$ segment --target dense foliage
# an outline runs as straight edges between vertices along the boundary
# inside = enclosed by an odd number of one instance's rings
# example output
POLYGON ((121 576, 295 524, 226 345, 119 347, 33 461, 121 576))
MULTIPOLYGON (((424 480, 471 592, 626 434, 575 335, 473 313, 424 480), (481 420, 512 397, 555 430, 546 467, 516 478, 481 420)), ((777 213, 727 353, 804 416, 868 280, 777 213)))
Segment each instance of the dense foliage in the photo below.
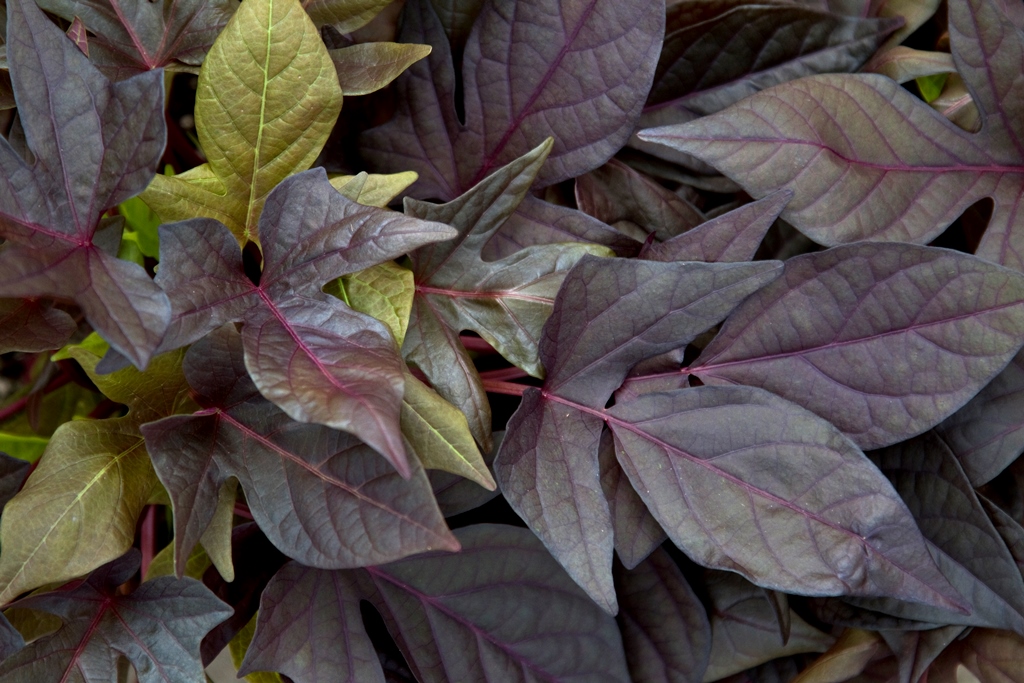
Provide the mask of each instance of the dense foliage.
POLYGON ((1013 0, 362 0, 7 0, 0 91, 0 397, 0 681, 194 682, 215 659, 254 683, 773 682, 1024 682, 1024 67, 1024 3, 1013 0))

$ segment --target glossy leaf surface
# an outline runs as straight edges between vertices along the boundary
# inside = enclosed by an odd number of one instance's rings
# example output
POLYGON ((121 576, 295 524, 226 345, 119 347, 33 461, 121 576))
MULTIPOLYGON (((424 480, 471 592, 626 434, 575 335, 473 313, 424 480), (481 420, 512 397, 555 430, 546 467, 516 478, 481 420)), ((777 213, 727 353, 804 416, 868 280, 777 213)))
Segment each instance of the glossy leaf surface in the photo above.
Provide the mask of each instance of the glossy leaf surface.
POLYGON ((932 427, 960 407, 1006 365, 1024 338, 1024 281, 1014 273, 971 256, 945 250, 907 245, 864 244, 839 247, 790 259, 780 278, 745 302, 724 324, 720 333, 689 369, 706 384, 744 384, 762 387, 803 406, 832 422, 863 448, 875 448, 895 443, 932 427))
POLYGON ((348 434, 318 425, 294 422, 259 394, 245 371, 241 339, 227 326, 193 346, 186 358, 185 373, 203 408, 191 416, 172 417, 143 427, 155 468, 174 500, 176 569, 181 574, 191 550, 212 520, 218 494, 230 476, 238 479, 255 520, 281 552, 309 566, 337 568, 378 564, 439 547, 453 551, 459 547, 442 520, 422 468, 414 461, 407 482, 366 446, 348 434), (216 357, 217 365, 207 364, 216 357))
POLYGON ((18 606, 57 615, 64 623, 57 632, 33 642, 18 653, 0 664, 0 681, 80 681, 84 683, 98 683, 116 679, 117 661, 120 656, 128 657, 141 683, 191 683, 203 676, 199 655, 200 640, 212 628, 230 614, 230 609, 201 584, 191 579, 158 578, 144 583, 130 593, 120 593, 117 588, 138 570, 138 553, 132 553, 93 572, 84 582, 23 599, 18 606))
POLYGON ((141 268, 113 257, 94 242, 102 213, 142 190, 149 181, 164 146, 163 95, 160 73, 144 74, 116 85, 108 81, 64 34, 31 1, 18 0, 10 5, 8 57, 29 157, 20 156, 6 139, 0 143, 0 235, 8 241, 0 253, 0 298, 49 296, 74 301, 81 307, 89 323, 137 366, 144 368, 168 323, 169 307, 165 296, 141 268))

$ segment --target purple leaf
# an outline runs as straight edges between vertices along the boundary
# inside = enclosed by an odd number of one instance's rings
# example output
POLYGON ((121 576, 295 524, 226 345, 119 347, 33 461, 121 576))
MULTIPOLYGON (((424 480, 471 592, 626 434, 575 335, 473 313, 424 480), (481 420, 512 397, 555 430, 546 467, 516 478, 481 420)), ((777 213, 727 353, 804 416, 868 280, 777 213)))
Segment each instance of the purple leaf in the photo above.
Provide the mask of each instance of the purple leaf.
POLYGON ((617 577, 622 609, 620 619, 626 657, 634 683, 702 683, 710 654, 711 630, 705 609, 678 568, 665 551, 659 549, 633 570, 617 572, 617 577))
POLYGON ((75 322, 66 312, 34 299, 0 299, 0 354, 12 351, 37 352, 61 348, 78 328, 75 322))
POLYGON ((32 298, 42 296, 73 300, 81 306, 89 323, 114 347, 140 368, 145 366, 164 333, 170 313, 167 298, 139 266, 115 258, 94 242, 102 213, 145 188, 164 147, 163 88, 161 73, 145 74, 118 84, 109 83, 79 50, 30 0, 16 0, 10 4, 8 55, 21 120, 34 162, 30 165, 4 140, 0 145, 0 235, 9 241, 0 253, 0 296, 32 298))
POLYGON ((765 234, 793 196, 792 192, 783 190, 769 195, 762 199, 740 207, 701 224, 694 228, 665 242, 653 244, 641 254, 642 258, 658 261, 740 262, 752 260, 765 234))
POLYGON ((530 246, 497 261, 485 261, 481 253, 486 244, 523 199, 552 147, 549 139, 529 153, 498 170, 467 193, 443 206, 406 199, 407 215, 454 226, 459 235, 454 240, 422 247, 410 255, 416 286, 414 303, 403 351, 407 360, 422 369, 438 392, 467 415, 475 438, 487 448, 490 435, 490 412, 480 380, 457 336, 463 330, 475 331, 508 360, 534 376, 544 375, 538 356, 538 341, 565 273, 585 254, 609 254, 605 248, 580 243, 530 246))
POLYGON ((380 662, 363 625, 359 603, 362 595, 354 576, 350 572, 317 570, 291 562, 277 572, 262 594, 256 631, 239 671, 239 676, 258 671, 281 672, 297 683, 385 683, 380 662))
POLYGON ((1024 354, 1018 353, 1001 373, 959 410, 937 426, 936 431, 958 458, 973 486, 979 487, 993 479, 1016 459, 1024 449, 1024 354))
POLYGON ((654 233, 660 241, 667 240, 695 227, 705 221, 703 214, 689 202, 663 187, 651 179, 616 159, 612 159, 607 164, 576 179, 575 197, 581 210, 643 242, 648 233, 654 233))
POLYGON ((260 395, 244 370, 242 343, 230 325, 194 345, 187 354, 183 370, 204 409, 191 416, 175 416, 142 426, 155 469, 174 500, 176 569, 180 574, 193 547, 212 521, 219 492, 230 476, 239 481, 254 519, 278 549, 306 565, 332 569, 378 564, 432 549, 456 550, 459 546, 445 526, 422 468, 412 460, 410 481, 403 479, 353 436, 320 425, 296 423, 260 395))
MULTIPOLYGON (((490 490, 484 488, 472 480, 440 470, 428 470, 427 475, 430 481, 437 504, 443 515, 447 518, 478 508, 498 496, 500 492, 497 488, 490 490)), ((493 474, 493 460, 504 437, 504 430, 492 434, 493 445, 491 450, 483 454, 484 461, 493 474)))
POLYGON ((618 457, 632 484, 674 543, 701 565, 738 572, 761 586, 803 595, 887 595, 961 610, 961 599, 939 572, 912 517, 890 484, 849 440, 825 420, 764 391, 747 387, 697 387, 664 394, 649 394, 607 410, 618 457))
POLYGON ((635 491, 616 460, 613 437, 610 430, 603 430, 598 451, 601 483, 610 511, 616 553, 626 569, 632 570, 660 546, 668 537, 635 491))
POLYGON ((1017 78, 1024 53, 1024 36, 990 0, 967 0, 950 4, 949 28, 954 59, 982 111, 982 132, 966 133, 889 79, 873 75, 824 75, 798 80, 766 90, 716 115, 690 123, 645 131, 640 138, 698 156, 741 184, 751 194, 759 197, 779 188, 790 188, 797 194, 782 216, 815 241, 829 245, 866 239, 927 242, 939 234, 972 203, 990 196, 996 205, 978 255, 1018 269, 1024 268, 1024 248, 1013 230, 1024 214, 1019 205, 1024 177, 1024 143, 1020 124, 1024 85, 1017 78))
POLYGON ((777 276, 779 265, 773 262, 738 264, 662 263, 619 259, 603 259, 587 256, 569 272, 555 302, 554 310, 544 329, 539 353, 549 374, 542 391, 527 389, 521 405, 508 424, 506 436, 495 462, 495 476, 509 504, 522 517, 566 570, 596 601, 613 614, 616 609, 611 571, 613 530, 610 508, 602 488, 598 458, 602 415, 593 409, 602 408, 633 366, 643 359, 686 345, 692 338, 717 322, 742 299, 777 276))
POLYGON ((162 3, 132 0, 37 0, 40 7, 69 21, 79 17, 92 34, 89 38, 90 55, 96 65, 113 80, 120 80, 145 71, 165 67, 175 70, 196 70, 216 37, 233 13, 236 4, 228 0, 176 0, 170 3, 162 3))
POLYGON ((743 384, 762 387, 809 409, 835 424, 864 449, 893 444, 930 428, 959 408, 1008 363, 1024 339, 1024 281, 1014 272, 961 253, 927 247, 861 243, 789 259, 781 277, 743 303, 723 325, 721 331, 689 369, 706 384, 743 384))
POLYGON ((284 179, 268 196, 259 225, 265 265, 259 284, 253 284, 245 274, 241 255, 224 225, 210 219, 193 219, 161 228, 161 267, 157 281, 169 294, 173 309, 170 335, 163 345, 164 350, 193 342, 225 322, 242 321, 246 363, 259 390, 294 419, 350 431, 382 454, 406 477, 411 471, 400 436, 399 417, 404 384, 402 363, 388 328, 375 319, 355 311, 319 289, 330 280, 394 258, 427 243, 450 238, 455 234, 450 227, 351 202, 331 186, 323 169, 314 169, 284 179))
POLYGON ((0 451, 0 511, 21 488, 29 473, 31 463, 10 456, 0 451))
POLYGON ((115 680, 119 656, 125 656, 134 667, 141 683, 190 683, 202 678, 204 672, 198 655, 201 638, 230 614, 230 609, 201 584, 193 580, 162 577, 143 583, 131 593, 120 593, 117 588, 138 571, 139 555, 135 551, 96 570, 83 582, 74 583, 51 592, 33 595, 18 602, 17 607, 42 611, 60 617, 64 623, 57 632, 34 641, 0 665, 0 676, 14 680, 56 681, 60 680, 101 681, 115 680))
POLYGON ((906 604, 893 600, 855 600, 855 604, 899 617, 944 624, 976 625, 1010 629, 1020 632, 1024 629, 1024 585, 1019 568, 977 497, 955 457, 934 433, 927 433, 915 439, 872 453, 872 457, 906 502, 925 537, 941 552, 935 553, 940 568, 952 584, 966 599, 972 610, 971 615, 960 615, 922 605, 906 604))
POLYGON ((642 360, 686 345, 695 337, 718 322, 742 300, 776 278, 781 270, 778 262, 730 264, 666 263, 585 257, 566 278, 540 344, 540 355, 548 374, 544 390, 593 408, 601 408, 626 377, 631 367, 642 360))
POLYGON ((372 597, 420 683, 447 683, 451 681, 478 681, 490 683, 564 682, 569 683, 625 683, 629 681, 619 633, 612 618, 597 608, 560 569, 528 530, 498 525, 477 525, 456 531, 463 550, 456 554, 430 554, 366 570, 378 592, 372 597))
POLYGON ((363 148, 371 162, 383 169, 411 169, 420 174, 419 196, 454 199, 488 175, 491 171, 520 157, 551 135, 556 138, 554 151, 536 181, 540 187, 571 178, 601 165, 619 149, 633 131, 652 78, 664 28, 663 3, 650 0, 573 0, 569 1, 529 0, 512 4, 486 2, 475 20, 463 56, 464 125, 455 114, 455 82, 451 51, 445 31, 428 0, 408 3, 400 41, 432 44, 433 54, 410 68, 398 83, 400 107, 395 119, 363 136, 363 148))
POLYGON ((528 388, 518 409, 508 423, 506 435, 495 463, 495 477, 510 505, 526 522, 568 573, 594 601, 611 614, 618 611, 612 575, 613 529, 609 504, 603 491, 597 455, 603 424, 602 418, 547 400, 539 390, 528 388))

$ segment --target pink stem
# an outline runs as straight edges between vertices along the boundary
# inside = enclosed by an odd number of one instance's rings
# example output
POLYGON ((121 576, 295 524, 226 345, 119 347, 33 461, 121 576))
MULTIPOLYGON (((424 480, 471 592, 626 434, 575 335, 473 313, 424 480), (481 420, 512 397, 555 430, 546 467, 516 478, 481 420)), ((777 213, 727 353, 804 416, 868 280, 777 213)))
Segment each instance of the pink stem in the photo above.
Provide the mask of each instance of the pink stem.
POLYGON ((483 384, 485 391, 492 393, 517 396, 522 396, 527 388, 532 388, 527 385, 518 384, 499 380, 488 380, 484 379, 483 384))
POLYGON ((512 380, 527 377, 528 373, 517 367, 506 368, 480 372, 479 374, 482 380, 512 380))
POLYGON ((156 508, 153 504, 146 507, 141 530, 141 537, 140 541, 142 558, 141 563, 141 572, 143 577, 145 577, 156 552, 155 544, 156 526, 156 508))

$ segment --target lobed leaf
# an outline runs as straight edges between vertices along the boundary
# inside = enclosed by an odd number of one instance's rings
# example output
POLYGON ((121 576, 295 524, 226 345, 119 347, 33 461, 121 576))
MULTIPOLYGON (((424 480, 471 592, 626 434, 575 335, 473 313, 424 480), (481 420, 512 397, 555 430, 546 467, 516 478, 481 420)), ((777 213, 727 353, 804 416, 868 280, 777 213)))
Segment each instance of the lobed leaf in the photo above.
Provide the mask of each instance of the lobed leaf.
POLYGON ((743 303, 688 370, 706 384, 743 384, 765 388, 828 419, 864 449, 892 444, 929 429, 959 408, 995 376, 1018 350, 1024 330, 1024 282, 1014 273, 969 255, 927 247, 862 243, 844 246, 789 259, 780 278, 743 303))
POLYGON ((782 217, 816 241, 828 245, 864 240, 930 242, 972 203, 989 196, 995 203, 993 217, 977 254, 1020 270, 1022 250, 1013 234, 1018 220, 1024 162, 1019 106, 1022 85, 1017 78, 1024 53, 1024 34, 989 0, 967 0, 950 6, 950 33, 954 61, 982 111, 982 132, 966 133, 888 79, 872 75, 821 75, 787 83, 760 93, 719 114, 692 123, 644 131, 639 137, 694 155, 716 167, 757 197, 783 187, 797 192, 782 217))
POLYGON ((336 69, 342 91, 345 95, 354 96, 369 94, 387 86, 412 64, 428 55, 430 51, 430 46, 380 42, 358 43, 347 47, 329 50, 330 55, 336 69))
POLYGON ((94 374, 99 356, 75 346, 69 351, 107 396, 130 407, 127 416, 103 420, 77 420, 64 423, 55 432, 40 461, 19 493, 9 501, 0 520, 0 538, 4 547, 0 557, 0 604, 7 604, 20 593, 55 581, 64 581, 89 572, 126 552, 133 544, 138 517, 158 485, 139 427, 141 423, 188 409, 192 405, 181 369, 182 352, 165 354, 155 358, 144 374, 131 367, 109 375, 94 374))
POLYGON ((193 346, 185 358, 185 373, 203 408, 190 416, 175 416, 142 426, 156 471, 174 501, 176 570, 181 574, 189 554, 214 517, 219 493, 231 476, 239 481, 255 521, 280 551, 308 566, 336 568, 377 564, 434 548, 457 549, 457 543, 446 528, 421 467, 414 461, 410 467, 411 481, 405 481, 361 442, 349 435, 320 425, 296 423, 261 396, 246 372, 241 339, 231 327, 224 327, 193 346))
POLYGON ((237 4, 227 0, 181 0, 171 3, 137 2, 122 0, 38 0, 39 7, 68 21, 79 21, 90 33, 88 55, 100 69, 114 80, 121 80, 136 74, 158 68, 180 71, 194 70, 201 64, 208 50, 235 10, 237 4))
POLYGON ((362 136, 362 146, 372 164, 382 168, 415 170, 422 180, 417 196, 452 200, 483 180, 492 170, 516 160, 552 134, 557 140, 549 163, 537 178, 540 187, 579 175, 604 163, 631 135, 651 79, 664 25, 662 4, 645 0, 554 3, 549 0, 531 0, 506 6, 495 2, 484 3, 476 16, 462 56, 462 77, 465 117, 456 115, 452 46, 430 0, 408 3, 399 41, 432 45, 433 51, 427 59, 416 64, 398 81, 399 110, 394 120, 362 136))
POLYGON ((0 681, 72 680, 87 683, 114 680, 121 655, 130 661, 141 683, 190 683, 203 677, 203 668, 198 656, 201 637, 230 614, 230 609, 201 584, 191 579, 158 578, 144 583, 130 593, 120 593, 117 588, 138 571, 139 555, 135 552, 95 570, 83 583, 55 591, 31 596, 20 601, 18 607, 42 611, 59 617, 64 623, 56 633, 34 641, 12 657, 0 663, 0 681))
POLYGON ((76 301, 82 309, 88 322, 138 367, 144 368, 166 327, 170 312, 166 298, 141 267, 116 259, 104 249, 97 230, 102 213, 140 191, 150 179, 164 145, 162 78, 159 73, 144 74, 117 84, 110 83, 51 21, 30 0, 15 0, 10 6, 8 56, 25 139, 27 160, 5 139, 0 145, 0 235, 8 241, 0 252, 0 297, 33 298, 43 296, 76 301))

